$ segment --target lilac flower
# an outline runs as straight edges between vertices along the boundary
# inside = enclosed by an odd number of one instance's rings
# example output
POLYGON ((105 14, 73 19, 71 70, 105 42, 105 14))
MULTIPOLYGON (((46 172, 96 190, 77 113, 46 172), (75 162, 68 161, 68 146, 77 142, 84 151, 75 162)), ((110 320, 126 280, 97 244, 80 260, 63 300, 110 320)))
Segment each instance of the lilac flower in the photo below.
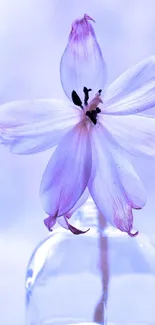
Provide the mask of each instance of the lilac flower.
POLYGON ((67 46, 61 60, 61 78, 63 89, 71 102, 53 99, 41 99, 26 101, 19 101, 7 103, 0 107, 0 138, 2 143, 10 148, 11 152, 18 154, 29 154, 41 152, 58 145, 47 166, 42 179, 40 193, 44 208, 48 216, 44 222, 50 231, 56 221, 76 234, 83 232, 69 224, 69 219, 76 209, 86 201, 90 193, 97 207, 108 221, 114 226, 132 236, 138 233, 132 233, 133 219, 133 209, 142 209, 146 202, 146 195, 141 181, 134 169, 129 159, 129 154, 136 155, 155 156, 155 119, 141 113, 155 106, 155 56, 149 57, 124 73, 104 91, 106 76, 105 64, 93 29, 90 23, 91 18, 84 14, 84 18, 73 23, 67 46))

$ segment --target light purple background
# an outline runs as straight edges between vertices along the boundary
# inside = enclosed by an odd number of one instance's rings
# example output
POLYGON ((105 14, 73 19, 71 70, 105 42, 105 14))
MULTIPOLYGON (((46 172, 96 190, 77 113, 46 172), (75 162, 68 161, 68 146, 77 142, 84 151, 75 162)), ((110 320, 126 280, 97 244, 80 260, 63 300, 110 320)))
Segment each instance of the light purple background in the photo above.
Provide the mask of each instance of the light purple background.
MULTIPOLYGON (((95 28, 108 68, 109 76, 108 83, 112 81, 126 69, 147 56, 155 53, 155 4, 154 0, 61 0, 0 0, 0 103, 10 100, 37 97, 52 97, 63 98, 64 94, 61 88, 59 76, 59 66, 60 58, 66 44, 71 22, 76 18, 86 13, 93 17, 96 21, 95 28)), ((24 325, 24 280, 26 266, 31 253, 37 243, 48 234, 43 225, 44 212, 40 203, 38 192, 41 177, 50 156, 51 151, 27 157, 11 155, 7 149, 0 148, 0 267, 0 324, 7 325, 24 325)), ((134 163, 143 180, 148 192, 148 199, 147 206, 141 211, 135 213, 135 227, 149 235, 155 246, 155 162, 148 160, 138 160, 134 163)))

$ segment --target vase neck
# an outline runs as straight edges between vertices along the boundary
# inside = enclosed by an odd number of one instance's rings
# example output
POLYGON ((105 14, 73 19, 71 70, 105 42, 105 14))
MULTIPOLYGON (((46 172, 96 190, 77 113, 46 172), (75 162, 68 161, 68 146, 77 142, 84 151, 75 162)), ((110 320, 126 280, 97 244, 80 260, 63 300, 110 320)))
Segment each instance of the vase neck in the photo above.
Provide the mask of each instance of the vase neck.
POLYGON ((99 219, 99 214, 95 204, 92 199, 93 198, 89 197, 85 204, 75 212, 71 219, 75 226, 85 228, 94 227, 98 228, 99 226, 99 222, 98 217, 99 219))

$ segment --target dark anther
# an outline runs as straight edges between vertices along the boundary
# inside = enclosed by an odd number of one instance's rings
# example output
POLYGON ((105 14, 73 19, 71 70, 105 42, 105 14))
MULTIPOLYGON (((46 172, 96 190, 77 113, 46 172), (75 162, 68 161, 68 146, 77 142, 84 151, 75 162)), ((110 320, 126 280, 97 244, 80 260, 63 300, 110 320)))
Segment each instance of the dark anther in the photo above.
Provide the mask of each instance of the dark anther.
POLYGON ((101 110, 98 106, 96 109, 97 110, 87 111, 86 114, 95 125, 97 124, 97 114, 101 112, 101 110))
POLYGON ((96 109, 97 114, 98 113, 102 112, 101 111, 101 110, 98 106, 96 109))
POLYGON ((97 117, 97 111, 96 110, 92 110, 91 113, 92 116, 95 120, 97 117))
POLYGON ((72 93, 72 99, 73 103, 77 106, 80 106, 83 110, 82 102, 80 98, 76 92, 76 91, 73 90, 72 93))
POLYGON ((87 115, 90 119, 91 114, 90 110, 89 112, 88 110, 86 113, 86 117, 87 115))
POLYGON ((102 92, 101 88, 98 92, 98 93, 100 96, 102 92))
POLYGON ((85 87, 84 86, 83 91, 85 95, 84 102, 85 105, 88 105, 89 96, 89 92, 93 90, 92 89, 88 89, 85 87))
POLYGON ((92 116, 91 118, 90 118, 94 125, 98 124, 97 123, 97 119, 92 116))
POLYGON ((97 111, 95 110, 91 111, 87 111, 86 114, 95 125, 97 124, 97 111))

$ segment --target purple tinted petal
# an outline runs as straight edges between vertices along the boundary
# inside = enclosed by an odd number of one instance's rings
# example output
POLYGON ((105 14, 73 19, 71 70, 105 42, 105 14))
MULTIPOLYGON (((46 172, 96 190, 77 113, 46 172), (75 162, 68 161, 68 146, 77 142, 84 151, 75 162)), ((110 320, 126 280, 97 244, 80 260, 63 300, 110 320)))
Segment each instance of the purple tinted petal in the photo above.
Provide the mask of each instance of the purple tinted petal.
POLYGON ((80 97, 83 102, 84 95, 83 92, 83 87, 91 88, 95 93, 100 89, 103 89, 105 85, 107 75, 105 63, 103 59, 101 50, 98 43, 96 39, 95 33, 91 24, 89 20, 94 20, 85 14, 82 19, 78 19, 73 22, 67 46, 61 59, 60 70, 61 80, 62 86, 67 97, 71 99, 71 94, 74 89, 80 97))
POLYGON ((82 195, 81 195, 79 199, 70 211, 68 211, 66 215, 64 216, 69 219, 77 209, 78 209, 87 201, 89 194, 88 188, 86 188, 82 195))
POLYGON ((131 237, 135 237, 140 233, 137 231, 133 232, 135 233, 128 232, 128 235, 131 237))
POLYGON ((68 225, 68 229, 74 234, 76 235, 83 234, 84 234, 90 230, 90 228, 84 231, 81 230, 75 227, 68 222, 66 218, 66 220, 68 225))
POLYGON ((141 112, 149 109, 155 106, 155 56, 152 56, 139 63, 132 68, 123 73, 120 77, 109 86, 105 94, 105 99, 104 97, 105 104, 104 113, 109 114, 116 115, 120 114, 121 115, 133 114, 141 112))
POLYGON ((84 231, 77 228, 69 223, 66 217, 60 217, 58 218, 57 219, 58 223, 64 228, 69 230, 74 234, 76 235, 83 234, 89 231, 91 229, 88 229, 84 231))
POLYGON ((52 231, 52 229, 56 222, 56 217, 50 216, 48 217, 45 219, 44 218, 44 223, 46 227, 47 227, 49 231, 52 231))
POLYGON ((82 122, 77 125, 65 135, 56 149, 47 167, 43 176, 41 184, 40 193, 43 204, 45 210, 49 215, 56 216, 61 216, 71 210, 79 199, 86 187, 90 176, 91 170, 91 147, 89 135, 87 128, 83 122, 82 122))
POLYGON ((141 209, 145 205, 146 199, 146 194, 140 179, 134 170, 131 164, 126 157, 122 149, 114 143, 112 141, 105 132, 104 128, 100 126, 100 128, 93 128, 92 133, 92 146, 93 150, 92 155, 92 172, 88 186, 91 194, 98 208, 110 223, 122 231, 127 232, 131 236, 131 232, 133 224, 133 218, 132 209, 141 209))
POLYGON ((49 231, 52 231, 52 229, 56 222, 57 221, 63 228, 68 229, 74 233, 78 234, 87 232, 89 230, 84 231, 80 230, 73 226, 69 224, 70 223, 66 220, 69 219, 72 215, 72 214, 84 204, 88 198, 89 194, 88 188, 87 187, 77 202, 72 209, 65 214, 65 216, 59 217, 58 218, 54 216, 49 216, 48 218, 44 219, 44 223, 46 227, 47 227, 49 231))
POLYGON ((80 114, 81 112, 72 105, 66 102, 60 100, 44 99, 37 99, 39 100, 24 101, 20 101, 12 102, 1 105, 0 112, 0 142, 10 147, 10 149, 13 153, 22 154, 30 154, 40 152, 50 148, 58 144, 63 135, 77 123, 80 121, 81 116, 80 114))

